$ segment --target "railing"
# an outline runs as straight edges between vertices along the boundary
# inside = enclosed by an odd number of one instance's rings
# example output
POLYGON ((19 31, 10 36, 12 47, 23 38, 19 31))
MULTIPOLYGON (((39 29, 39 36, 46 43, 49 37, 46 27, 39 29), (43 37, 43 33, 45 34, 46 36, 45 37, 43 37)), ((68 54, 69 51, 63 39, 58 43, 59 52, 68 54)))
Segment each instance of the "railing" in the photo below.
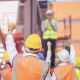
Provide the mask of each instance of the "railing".
MULTIPOLYGON (((7 27, 9 23, 13 22, 13 21, 9 19, 9 15, 13 14, 12 15, 17 14, 17 12, 7 12, 9 13, 4 13, 2 16, 1 27, 1 31, 2 29, 3 34, 6 34, 8 30, 8 27, 7 27)), ((16 23, 16 22, 15 21, 15 23, 16 23)))

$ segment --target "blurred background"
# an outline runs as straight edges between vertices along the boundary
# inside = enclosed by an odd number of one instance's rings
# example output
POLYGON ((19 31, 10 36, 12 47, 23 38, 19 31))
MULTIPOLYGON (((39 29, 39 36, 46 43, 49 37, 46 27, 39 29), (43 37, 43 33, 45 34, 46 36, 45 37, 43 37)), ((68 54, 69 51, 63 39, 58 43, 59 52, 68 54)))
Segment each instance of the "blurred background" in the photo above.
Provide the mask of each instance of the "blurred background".
MULTIPOLYGON (((6 48, 5 41, 6 35, 8 31, 7 25, 10 23, 15 23, 17 26, 16 30, 13 31, 13 36, 16 44, 15 44, 17 49, 19 53, 22 53, 22 49, 21 51, 23 44, 24 46, 24 42, 28 36, 29 35, 33 33, 34 33, 38 34, 42 39, 41 25, 41 21, 45 19, 46 19, 45 13, 47 9, 51 9, 54 13, 54 14, 53 18, 58 21, 58 39, 57 41, 55 54, 56 56, 55 61, 58 62, 59 60, 57 56, 58 56, 57 52, 63 49, 67 45, 67 41, 68 39, 72 39, 73 40, 73 44, 76 52, 76 57, 80 57, 80 0, 37 0, 37 3, 36 1, 35 3, 36 0, 0 0, 0 67, 1 65, 3 54, 5 52, 6 48), (28 3, 27 3, 28 1, 32 1, 28 3)), ((44 49, 41 50, 44 51, 44 49)))

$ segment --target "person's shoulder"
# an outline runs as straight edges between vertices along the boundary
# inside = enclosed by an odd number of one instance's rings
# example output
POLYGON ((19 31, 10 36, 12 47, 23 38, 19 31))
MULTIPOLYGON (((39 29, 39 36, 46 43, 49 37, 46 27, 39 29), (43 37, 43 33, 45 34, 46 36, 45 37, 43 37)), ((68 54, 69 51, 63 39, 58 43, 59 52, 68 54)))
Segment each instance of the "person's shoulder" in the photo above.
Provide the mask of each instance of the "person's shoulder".
POLYGON ((42 21, 43 22, 47 21, 46 20, 46 19, 42 21))
POLYGON ((58 23, 58 21, 54 19, 51 19, 56 23, 58 23))
POLYGON ((58 21, 54 19, 55 22, 58 23, 58 21))
POLYGON ((46 22, 44 20, 40 22, 42 23, 42 24, 46 22))
POLYGON ((4 69, 4 72, 9 73, 10 73, 12 68, 11 67, 7 67, 9 68, 4 69))

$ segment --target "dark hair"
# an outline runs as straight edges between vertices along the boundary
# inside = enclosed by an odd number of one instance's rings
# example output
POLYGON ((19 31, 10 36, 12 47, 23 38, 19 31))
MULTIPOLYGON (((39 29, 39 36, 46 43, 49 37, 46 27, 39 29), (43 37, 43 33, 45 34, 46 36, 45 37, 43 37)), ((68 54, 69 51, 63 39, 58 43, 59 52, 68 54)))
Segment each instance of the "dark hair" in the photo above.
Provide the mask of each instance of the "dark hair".
POLYGON ((39 49, 35 49, 27 47, 29 50, 34 51, 38 50, 39 49))
POLYGON ((65 46, 65 48, 69 53, 70 55, 70 47, 69 46, 65 46))

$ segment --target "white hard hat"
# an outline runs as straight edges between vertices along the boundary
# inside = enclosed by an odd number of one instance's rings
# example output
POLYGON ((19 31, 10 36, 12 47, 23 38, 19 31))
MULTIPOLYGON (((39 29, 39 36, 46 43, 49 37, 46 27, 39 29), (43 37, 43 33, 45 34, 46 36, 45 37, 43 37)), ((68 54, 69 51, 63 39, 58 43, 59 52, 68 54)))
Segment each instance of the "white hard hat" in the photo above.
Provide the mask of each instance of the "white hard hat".
POLYGON ((51 10, 47 10, 46 13, 46 15, 50 13, 53 14, 53 11, 51 10))
POLYGON ((70 60, 69 52, 65 49, 64 49, 58 52, 59 61, 60 60, 62 62, 69 62, 70 60))

